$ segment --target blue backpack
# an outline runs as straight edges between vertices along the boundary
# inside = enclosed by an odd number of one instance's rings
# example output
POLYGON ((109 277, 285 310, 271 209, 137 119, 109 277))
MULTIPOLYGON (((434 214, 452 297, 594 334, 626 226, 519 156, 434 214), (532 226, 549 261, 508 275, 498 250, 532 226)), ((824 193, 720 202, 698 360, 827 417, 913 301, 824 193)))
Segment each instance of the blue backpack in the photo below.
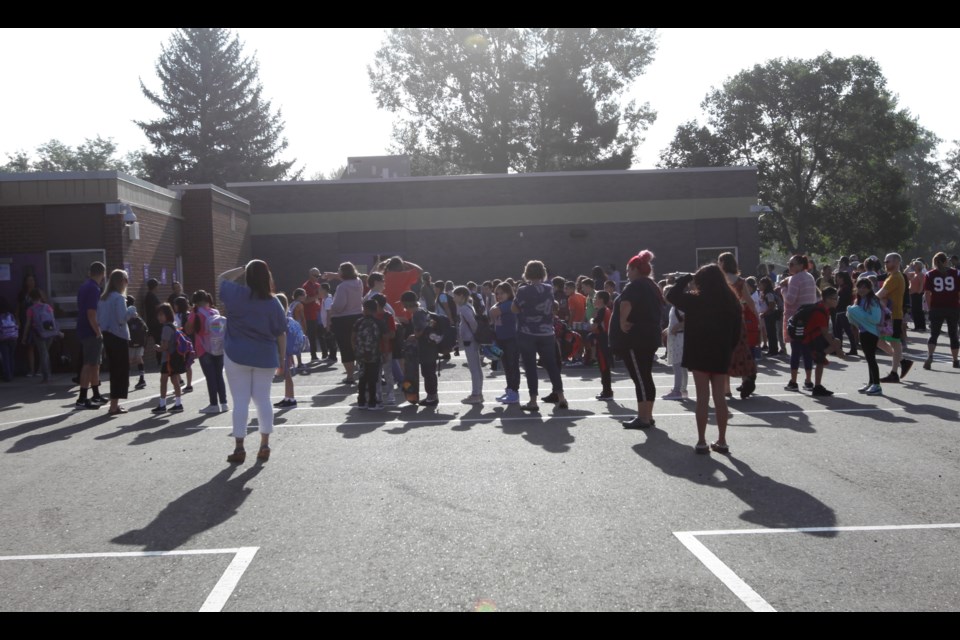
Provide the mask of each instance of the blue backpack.
POLYGON ((306 337, 299 322, 291 317, 287 317, 287 327, 286 356, 292 356, 302 352, 304 348, 306 337))

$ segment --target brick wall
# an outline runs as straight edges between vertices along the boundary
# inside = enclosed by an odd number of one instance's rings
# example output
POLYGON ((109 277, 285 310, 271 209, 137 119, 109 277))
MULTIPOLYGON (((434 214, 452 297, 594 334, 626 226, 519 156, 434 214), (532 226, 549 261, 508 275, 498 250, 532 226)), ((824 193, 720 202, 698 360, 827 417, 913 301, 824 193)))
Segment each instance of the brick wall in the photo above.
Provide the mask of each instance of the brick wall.
POLYGON ((249 225, 249 211, 245 205, 212 189, 191 189, 184 191, 182 205, 187 233, 184 237, 184 269, 186 273, 185 287, 189 293, 201 289, 211 293, 217 299, 216 280, 218 274, 247 262, 251 256, 249 225), (231 222, 232 217, 235 222, 235 231, 231 222))
POLYGON ((161 269, 167 268, 167 284, 161 284, 156 293, 163 302, 172 291, 173 272, 176 268, 176 257, 182 253, 183 224, 181 220, 167 215, 134 207, 140 230, 140 240, 130 241, 127 229, 122 223, 122 216, 111 216, 120 227, 121 240, 123 247, 123 259, 119 265, 108 264, 108 268, 122 268, 124 262, 131 265, 130 281, 127 292, 137 300, 138 309, 142 312, 142 303, 146 290, 143 267, 145 263, 149 265, 149 275, 160 280, 161 269))

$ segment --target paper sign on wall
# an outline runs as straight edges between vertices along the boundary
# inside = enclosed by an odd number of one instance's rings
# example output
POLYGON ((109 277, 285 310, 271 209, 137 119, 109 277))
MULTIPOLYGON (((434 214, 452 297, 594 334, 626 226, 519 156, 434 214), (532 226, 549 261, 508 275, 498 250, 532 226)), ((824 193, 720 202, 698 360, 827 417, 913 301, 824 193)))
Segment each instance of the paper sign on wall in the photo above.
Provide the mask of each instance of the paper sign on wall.
POLYGON ((131 280, 133 279, 132 268, 132 264, 130 263, 124 263, 124 270, 127 274, 129 279, 131 280))

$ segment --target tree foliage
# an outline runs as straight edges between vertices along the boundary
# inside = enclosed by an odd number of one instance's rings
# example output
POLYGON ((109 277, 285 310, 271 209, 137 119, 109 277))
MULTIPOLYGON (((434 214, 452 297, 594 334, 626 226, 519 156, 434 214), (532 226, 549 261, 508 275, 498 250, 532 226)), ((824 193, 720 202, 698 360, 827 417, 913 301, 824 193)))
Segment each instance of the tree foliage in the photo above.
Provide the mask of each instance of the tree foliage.
POLYGON ((887 90, 885 79, 875 61, 863 57, 835 58, 828 52, 812 60, 776 59, 741 72, 707 95, 701 106, 708 116, 705 127, 691 121, 680 126, 671 145, 661 154, 661 167, 755 165, 758 169, 760 200, 775 210, 761 219, 761 239, 776 243, 788 251, 820 252, 827 250, 871 251, 902 246, 915 231, 907 189, 908 177, 896 158, 917 144, 920 128, 906 110, 898 110, 896 98, 887 90))
POLYGON ((38 146, 35 152, 35 160, 26 151, 19 151, 13 154, 8 154, 8 163, 0 167, 0 172, 20 172, 37 171, 42 172, 115 170, 142 177, 142 164, 139 159, 141 152, 131 152, 122 157, 117 155, 117 147, 112 138, 103 138, 99 135, 94 138, 88 138, 81 144, 74 148, 56 139, 52 139, 38 146))
POLYGON ((621 103, 622 94, 654 58, 656 33, 651 29, 568 29, 454 28, 450 29, 392 29, 368 71, 378 106, 398 114, 392 152, 410 155, 414 175, 428 175, 629 168, 642 133, 656 118, 647 104, 621 103))
POLYGON ((188 28, 174 33, 154 68, 163 86, 159 93, 152 92, 141 82, 141 88, 145 96, 162 111, 163 117, 150 122, 137 121, 154 148, 143 155, 144 165, 150 180, 158 184, 211 183, 222 185, 232 181, 278 180, 288 176, 293 163, 276 159, 289 143, 282 136, 283 124, 280 111, 271 114, 271 103, 262 97, 262 87, 258 79, 259 65, 255 57, 244 57, 240 39, 224 28, 188 28))

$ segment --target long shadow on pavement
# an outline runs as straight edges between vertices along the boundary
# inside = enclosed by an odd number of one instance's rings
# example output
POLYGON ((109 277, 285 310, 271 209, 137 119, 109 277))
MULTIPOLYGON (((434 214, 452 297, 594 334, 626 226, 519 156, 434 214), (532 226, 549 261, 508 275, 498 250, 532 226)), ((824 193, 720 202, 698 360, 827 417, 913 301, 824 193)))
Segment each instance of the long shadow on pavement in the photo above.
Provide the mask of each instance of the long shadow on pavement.
MULTIPOLYGON (((5 453, 18 453, 30 450, 45 445, 67 440, 76 434, 91 428, 103 425, 111 420, 111 416, 107 416, 105 411, 95 414, 91 419, 81 423, 65 426, 55 430, 31 435, 23 438, 14 443, 5 453)), ((62 418, 57 417, 57 421, 62 418)))
MULTIPOLYGON (((766 528, 832 527, 837 524, 834 510, 806 492, 757 473, 746 463, 732 456, 696 455, 692 446, 675 441, 663 430, 653 428, 645 431, 646 441, 632 447, 635 453, 669 475, 711 488, 728 490, 750 507, 739 516, 743 520, 766 528), (733 465, 733 469, 724 463, 723 459, 733 465)), ((836 532, 815 532, 811 534, 832 538, 836 532)))
POLYGON ((0 431, 0 441, 16 437, 25 433, 53 425, 63 421, 72 415, 76 415, 76 411, 67 410, 64 413, 34 421, 25 422, 15 426, 0 431))
POLYGON ((244 485, 259 474, 263 467, 262 463, 258 462, 232 479, 237 467, 231 466, 221 471, 208 481, 184 494, 167 505, 151 522, 141 529, 134 529, 112 539, 114 544, 142 546, 145 551, 173 550, 185 544, 196 535, 219 525, 236 515, 252 489, 244 485))
POLYGON ((575 441, 575 437, 570 433, 569 428, 577 426, 577 417, 593 415, 590 411, 564 410, 553 410, 551 405, 541 405, 541 412, 519 414, 529 418, 524 420, 504 422, 500 428, 505 435, 521 435, 523 439, 532 444, 538 446, 551 453, 564 453, 570 451, 572 445, 575 441))

